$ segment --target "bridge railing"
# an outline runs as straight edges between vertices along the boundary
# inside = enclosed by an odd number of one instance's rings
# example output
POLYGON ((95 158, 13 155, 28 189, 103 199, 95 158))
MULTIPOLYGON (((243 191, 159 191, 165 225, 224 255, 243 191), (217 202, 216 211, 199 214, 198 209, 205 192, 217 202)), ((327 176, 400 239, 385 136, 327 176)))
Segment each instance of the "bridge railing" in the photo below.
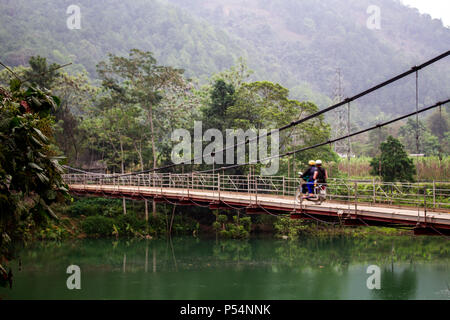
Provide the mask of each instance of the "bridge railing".
MULTIPOLYGON (((197 173, 180 174, 166 173, 146 173, 148 174, 130 175, 126 176, 101 174, 64 174, 64 179, 67 184, 78 185, 114 186, 118 188, 133 186, 156 188, 173 188, 195 190, 212 190, 224 192, 240 192, 264 195, 275 195, 281 197, 293 197, 297 192, 302 181, 297 178, 289 178, 282 176, 228 175, 197 173)), ((450 209, 450 182, 391 183, 381 182, 376 180, 356 181, 337 179, 329 179, 327 186, 327 200, 340 201, 356 205, 360 203, 377 205, 382 204, 393 206, 411 206, 432 209, 450 209)))

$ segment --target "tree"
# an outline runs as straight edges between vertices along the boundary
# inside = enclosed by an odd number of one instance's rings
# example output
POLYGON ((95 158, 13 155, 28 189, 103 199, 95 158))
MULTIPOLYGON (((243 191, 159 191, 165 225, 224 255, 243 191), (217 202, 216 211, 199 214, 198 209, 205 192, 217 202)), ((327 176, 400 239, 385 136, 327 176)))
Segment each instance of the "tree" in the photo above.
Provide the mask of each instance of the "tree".
MULTIPOLYGON (((132 163, 135 154, 135 150, 139 152, 141 166, 143 162, 142 158, 143 122, 141 122, 143 110, 138 106, 134 104, 129 104, 115 103, 109 96, 105 96, 101 106, 93 109, 83 121, 81 128, 87 132, 97 145, 108 146, 101 151, 106 153, 106 160, 108 167, 113 169, 114 171, 118 169, 123 175, 125 172, 126 164, 132 163)), ((126 201, 123 197, 123 213, 126 214, 126 201)))
POLYGON ((389 130, 385 127, 378 128, 380 129, 370 131, 368 137, 368 146, 367 155, 371 157, 372 157, 376 156, 379 151, 382 142, 386 140, 389 134, 388 131, 389 130))
POLYGON ((41 88, 51 89, 54 82, 60 75, 58 71, 54 70, 60 66, 54 63, 50 65, 47 64, 46 58, 38 56, 34 57, 33 55, 29 60, 29 63, 31 68, 25 72, 25 78, 32 83, 37 85, 41 88))
POLYGON ((413 161, 408 156, 403 146, 399 140, 391 136, 389 136, 385 142, 381 143, 380 149, 381 155, 372 159, 370 163, 371 169, 371 174, 381 176, 383 181, 387 182, 402 181, 409 181, 413 182, 416 171, 413 161))
MULTIPOLYGON (((108 61, 100 62, 97 67, 98 73, 102 80, 102 84, 110 98, 105 100, 115 105, 136 105, 143 110, 151 144, 152 168, 157 168, 159 160, 162 156, 162 149, 167 150, 161 142, 167 143, 167 139, 161 139, 162 136, 168 136, 166 121, 177 123, 181 122, 176 118, 180 111, 171 113, 163 107, 172 107, 161 102, 168 97, 179 101, 184 99, 184 103, 177 105, 185 108, 185 112, 190 113, 192 105, 189 101, 190 84, 183 77, 184 70, 159 65, 151 52, 146 52, 136 49, 132 49, 128 57, 121 57, 110 54, 108 61), (158 119, 167 119, 164 122, 158 119)), ((140 139, 147 137, 142 130, 138 130, 140 139)), ((156 216, 156 206, 153 200, 153 215, 156 216)), ((140 161, 142 170, 145 161, 140 161)), ((107 108, 109 104, 105 104, 103 108, 107 108)), ((135 145, 135 149, 139 150, 139 146, 135 145)), ((138 152, 142 157, 142 152, 138 152)))
POLYGON ((210 96, 211 100, 210 104, 203 108, 203 113, 205 125, 207 125, 207 128, 213 128, 218 129, 222 131, 227 128, 226 114, 229 107, 233 106, 235 102, 235 90, 233 85, 225 82, 225 81, 221 79, 214 82, 210 96))
POLYGON ((405 146, 406 150, 411 153, 423 153, 429 156, 432 155, 438 155, 440 150, 439 141, 437 137, 432 134, 428 128, 427 129, 421 120, 417 123, 414 119, 409 118, 406 124, 399 129, 399 136, 401 141, 405 146), (419 138, 419 150, 417 150, 416 135, 418 131, 419 138))
POLYGON ((82 146, 84 139, 79 125, 83 114, 86 114, 92 106, 99 91, 99 88, 93 86, 85 74, 70 75, 66 73, 63 73, 54 81, 52 90, 61 100, 60 106, 55 113, 56 124, 55 133, 55 138, 59 146, 72 164, 77 166, 80 161, 83 154, 82 146))
MULTIPOLYGON (((449 138, 450 132, 450 124, 449 115, 444 108, 444 110, 438 110, 431 114, 427 121, 429 127, 431 132, 438 140, 438 151, 440 157, 443 154, 448 154, 450 151, 450 142, 449 138)), ((436 145, 436 143, 433 144, 436 145)))
POLYGON ((153 159, 153 168, 157 167, 157 159, 158 153, 156 143, 157 135, 164 129, 155 127, 155 120, 158 115, 158 106, 163 98, 163 93, 164 89, 170 86, 181 86, 184 84, 182 76, 183 70, 165 66, 158 65, 151 52, 144 52, 137 49, 132 49, 129 54, 129 58, 109 55, 109 61, 99 63, 98 68, 98 72, 104 86, 117 97, 127 103, 132 102, 140 104, 142 108, 146 110, 148 123, 150 129, 153 159))
POLYGON ((436 136, 439 140, 441 142, 445 137, 445 133, 449 131, 450 130, 449 117, 448 113, 444 110, 438 110, 431 114, 427 121, 427 122, 432 134, 436 136))
MULTIPOLYGON (((269 130, 278 128, 317 112, 319 109, 314 103, 308 102, 302 102, 295 100, 289 99, 289 90, 278 84, 266 81, 257 81, 259 82, 243 83, 236 93, 236 100, 233 106, 229 107, 226 114, 227 118, 227 122, 231 123, 232 128, 240 128, 244 130, 251 129, 265 129, 269 130)), ((280 149, 283 151, 289 151, 299 149, 301 147, 314 145, 328 140, 330 136, 330 127, 325 123, 323 115, 303 123, 288 130, 283 131, 280 135, 280 149)), ((307 163, 310 158, 328 160, 334 159, 334 153, 326 145, 315 149, 300 153, 294 154, 295 162, 307 163)), ((289 172, 290 166, 286 170, 289 172)))

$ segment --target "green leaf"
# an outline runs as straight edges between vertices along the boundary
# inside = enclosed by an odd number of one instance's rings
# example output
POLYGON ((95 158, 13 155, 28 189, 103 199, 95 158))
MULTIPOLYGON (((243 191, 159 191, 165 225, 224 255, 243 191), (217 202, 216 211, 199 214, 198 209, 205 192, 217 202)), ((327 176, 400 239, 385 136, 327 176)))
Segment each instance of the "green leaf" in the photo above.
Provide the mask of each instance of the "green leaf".
POLYGON ((45 175, 43 173, 39 173, 40 172, 36 173, 36 174, 42 183, 47 183, 49 182, 49 178, 45 175))
POLYGON ((32 168, 36 169, 40 171, 43 171, 43 169, 38 165, 32 162, 28 163, 28 166, 32 168))
POLYGON ((20 79, 14 78, 10 80, 10 90, 13 91, 17 91, 19 90, 21 85, 21 81, 19 80, 20 79))
POLYGON ((65 156, 54 156, 49 159, 56 160, 62 160, 68 158, 65 156))
POLYGON ((33 95, 37 92, 33 89, 35 88, 29 87, 25 92, 25 96, 28 97, 33 95))
POLYGON ((52 98, 53 100, 56 105, 57 106, 59 107, 61 103, 61 102, 60 98, 56 96, 52 96, 52 98))
POLYGON ((33 136, 29 137, 31 138, 33 142, 35 142, 38 146, 43 147, 43 144, 33 136))
POLYGON ((35 97, 33 95, 31 98, 34 104, 39 107, 43 105, 42 104, 41 101, 38 101, 40 100, 35 97))
POLYGON ((20 119, 18 117, 14 117, 10 122, 9 125, 11 129, 17 127, 21 124, 20 119))
POLYGON ((47 205, 43 199, 42 200, 41 198, 40 203, 48 212, 52 217, 58 220, 59 220, 58 216, 53 212, 51 208, 47 205))
POLYGON ((38 134, 39 138, 41 138, 42 141, 46 143, 48 142, 48 138, 38 129, 37 128, 33 128, 36 133, 38 134))

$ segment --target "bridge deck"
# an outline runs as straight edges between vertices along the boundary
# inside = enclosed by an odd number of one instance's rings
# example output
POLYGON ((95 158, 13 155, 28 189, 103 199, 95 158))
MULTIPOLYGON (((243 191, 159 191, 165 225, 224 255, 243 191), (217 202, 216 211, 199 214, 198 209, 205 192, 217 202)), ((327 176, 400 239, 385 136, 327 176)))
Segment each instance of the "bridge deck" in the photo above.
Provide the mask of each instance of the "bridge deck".
POLYGON ((349 203, 345 204, 327 201, 320 205, 309 201, 303 201, 302 206, 291 197, 266 194, 256 194, 236 192, 228 192, 213 190, 181 189, 177 188, 130 186, 96 185, 72 185, 69 185, 71 192, 111 196, 117 196, 155 198, 159 198, 166 201, 180 201, 187 202, 191 201, 193 205, 200 203, 213 204, 224 204, 222 206, 251 208, 276 212, 287 212, 299 214, 305 213, 323 216, 329 216, 385 222, 413 225, 417 224, 434 226, 439 228, 450 229, 450 214, 446 212, 423 211, 425 209, 409 208, 384 207, 373 205, 349 203))

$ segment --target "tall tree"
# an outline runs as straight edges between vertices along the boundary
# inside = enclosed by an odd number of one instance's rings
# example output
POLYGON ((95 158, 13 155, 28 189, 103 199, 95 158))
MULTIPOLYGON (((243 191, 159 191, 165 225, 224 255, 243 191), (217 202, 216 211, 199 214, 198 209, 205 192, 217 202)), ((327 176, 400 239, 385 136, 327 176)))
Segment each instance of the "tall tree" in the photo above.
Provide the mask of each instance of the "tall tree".
POLYGON ((372 175, 378 175, 382 177, 383 181, 387 182, 402 181, 414 181, 414 175, 417 173, 413 161, 409 157, 400 141, 391 136, 389 136, 386 141, 381 144, 380 148, 381 152, 380 156, 373 158, 370 163, 372 175))
POLYGON ((53 90, 61 100, 61 105, 55 113, 57 124, 55 135, 56 141, 63 152, 75 166, 79 165, 83 152, 81 149, 83 142, 83 134, 80 130, 79 125, 83 114, 87 113, 94 103, 99 90, 98 88, 93 86, 85 74, 70 75, 66 73, 62 73, 53 84, 53 90))
MULTIPOLYGON (((136 49, 132 49, 128 57, 123 57, 115 56, 110 54, 108 61, 99 63, 97 69, 103 85, 106 88, 120 101, 124 103, 135 103, 141 106, 145 110, 147 123, 150 131, 150 136, 152 155, 152 167, 154 170, 157 166, 159 152, 157 144, 160 136, 168 134, 166 128, 157 126, 157 121, 163 113, 161 109, 161 101, 164 99, 165 91, 181 88, 186 91, 187 84, 182 75, 184 71, 180 69, 158 65, 156 60, 151 52, 146 52, 136 49)), ((155 202, 153 202, 153 215, 156 216, 156 209, 155 202)))
POLYGON ((212 87, 210 95, 211 100, 210 104, 203 108, 204 121, 204 125, 209 128, 213 128, 218 129, 222 131, 227 127, 226 119, 226 115, 228 108, 234 105, 235 101, 235 90, 233 85, 226 83, 224 80, 220 79, 216 80, 212 87))

